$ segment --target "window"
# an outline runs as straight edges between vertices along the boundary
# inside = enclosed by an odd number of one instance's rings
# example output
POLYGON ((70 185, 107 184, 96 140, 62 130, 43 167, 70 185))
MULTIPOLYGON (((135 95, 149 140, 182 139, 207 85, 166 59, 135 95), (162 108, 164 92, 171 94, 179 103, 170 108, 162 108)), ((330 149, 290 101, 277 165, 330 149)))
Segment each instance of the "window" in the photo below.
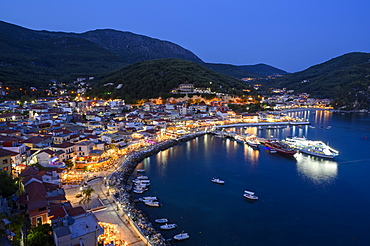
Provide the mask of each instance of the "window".
POLYGON ((8 159, 3 159, 3 164, 7 164, 8 163, 8 159))
POLYGON ((42 224, 42 217, 37 217, 36 220, 36 224, 38 225, 42 224))
POLYGON ((10 169, 7 167, 3 167, 3 171, 8 171, 10 169))

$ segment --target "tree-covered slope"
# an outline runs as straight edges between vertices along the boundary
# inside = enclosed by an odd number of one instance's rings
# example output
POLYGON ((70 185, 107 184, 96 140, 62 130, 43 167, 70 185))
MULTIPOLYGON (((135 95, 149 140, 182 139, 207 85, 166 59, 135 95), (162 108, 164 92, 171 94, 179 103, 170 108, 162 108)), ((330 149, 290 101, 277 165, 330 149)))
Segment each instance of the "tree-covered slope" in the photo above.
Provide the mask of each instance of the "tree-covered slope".
POLYGON ((306 92, 315 97, 328 98, 334 99, 335 103, 338 107, 345 106, 352 108, 368 108, 370 104, 370 53, 366 53, 354 52, 355 53, 350 53, 334 58, 326 62, 311 67, 303 71, 286 75, 269 84, 269 86, 274 86, 285 87, 289 89, 293 89, 298 92, 306 92))
POLYGON ((165 97, 169 96, 171 91, 179 86, 179 84, 188 83, 194 84, 195 87, 211 88, 213 92, 225 92, 233 94, 241 94, 243 89, 249 88, 246 84, 238 80, 213 71, 194 62, 178 59, 160 59, 136 63, 122 69, 103 78, 99 79, 98 83, 93 85, 93 88, 89 94, 92 96, 107 98, 122 98, 129 102, 133 102, 142 99, 156 98, 160 96, 165 97), (122 87, 118 86, 122 83, 122 87))

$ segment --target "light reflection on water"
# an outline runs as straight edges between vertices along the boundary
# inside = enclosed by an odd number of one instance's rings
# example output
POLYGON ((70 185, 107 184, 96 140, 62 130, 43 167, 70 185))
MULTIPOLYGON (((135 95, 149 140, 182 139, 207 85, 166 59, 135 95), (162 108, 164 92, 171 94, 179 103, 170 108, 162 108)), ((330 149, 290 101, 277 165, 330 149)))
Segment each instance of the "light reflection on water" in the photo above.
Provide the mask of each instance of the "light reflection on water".
POLYGON ((298 173, 308 178, 316 184, 329 183, 333 182, 337 176, 338 172, 338 163, 334 161, 312 156, 307 155, 300 153, 298 153, 293 156, 296 158, 297 162, 296 164, 298 173))

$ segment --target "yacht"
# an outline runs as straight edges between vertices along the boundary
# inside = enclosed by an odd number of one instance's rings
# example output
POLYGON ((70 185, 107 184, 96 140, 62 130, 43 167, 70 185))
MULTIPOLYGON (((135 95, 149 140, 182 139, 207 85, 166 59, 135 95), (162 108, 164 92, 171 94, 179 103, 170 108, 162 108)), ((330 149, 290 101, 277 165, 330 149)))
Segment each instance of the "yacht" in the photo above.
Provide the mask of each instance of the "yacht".
POLYGON ((290 146, 294 148, 299 150, 301 152, 307 154, 324 158, 329 158, 331 159, 339 155, 338 151, 330 147, 321 141, 308 140, 304 137, 294 137, 290 138, 286 138, 284 142, 288 144, 290 146))

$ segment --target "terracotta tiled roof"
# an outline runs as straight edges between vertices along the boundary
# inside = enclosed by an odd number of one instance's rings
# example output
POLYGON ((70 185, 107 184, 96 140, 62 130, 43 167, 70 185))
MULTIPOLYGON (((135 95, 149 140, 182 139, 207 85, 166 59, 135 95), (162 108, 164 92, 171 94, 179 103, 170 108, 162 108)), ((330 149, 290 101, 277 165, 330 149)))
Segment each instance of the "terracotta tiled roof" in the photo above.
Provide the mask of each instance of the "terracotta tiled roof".
POLYGON ((29 166, 27 167, 21 172, 19 176, 24 177, 31 175, 35 175, 39 173, 39 170, 35 167, 29 166))

